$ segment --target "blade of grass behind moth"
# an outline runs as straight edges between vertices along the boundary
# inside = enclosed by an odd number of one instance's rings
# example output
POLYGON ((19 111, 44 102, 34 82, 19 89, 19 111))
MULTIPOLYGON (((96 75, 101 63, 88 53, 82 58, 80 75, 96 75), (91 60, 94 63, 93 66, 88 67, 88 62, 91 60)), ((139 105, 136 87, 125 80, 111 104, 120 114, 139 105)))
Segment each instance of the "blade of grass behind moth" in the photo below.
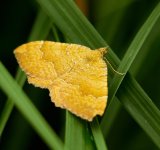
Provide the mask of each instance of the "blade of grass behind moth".
POLYGON ((52 25, 52 29, 53 35, 56 41, 59 42, 60 42, 60 39, 57 32, 56 27, 52 25))
MULTIPOLYGON (((35 40, 40 39, 38 40, 44 39, 47 35, 51 27, 51 23, 48 18, 44 13, 45 12, 40 11, 39 12, 33 27, 32 30, 31 34, 29 38, 29 41, 35 40)), ((0 135, 2 135, 4 129, 10 115, 13 109, 14 105, 13 100, 12 102, 11 98, 8 98, 6 102, 5 107, 4 107, 0 117, 1 122, 0 125, 0 135)), ((18 68, 18 70, 16 74, 16 80, 18 84, 22 87, 23 86, 26 79, 26 77, 24 73, 22 72, 20 68, 18 68)))
POLYGON ((91 129, 92 129, 92 133, 94 138, 96 138, 98 139, 94 139, 97 149, 98 150, 107 150, 108 149, 105 143, 105 142, 102 132, 99 131, 101 130, 99 124, 99 123, 97 118, 96 117, 93 121, 93 122, 90 123, 91 129))
POLYGON ((5 68, 1 62, 0 65, 0 73, 1 71, 0 78, 0 85, 3 91, 12 99, 14 103, 20 111, 31 124, 35 130, 39 135, 46 143, 51 149, 62 150, 63 148, 63 144, 61 141, 53 131, 52 129, 44 119, 28 97, 24 93, 20 87, 11 76, 5 68))
MULTIPOLYGON (((70 0, 63 1, 47 0, 45 1, 41 0, 37 0, 37 1, 44 10, 55 23, 60 30, 62 31, 64 35, 68 36, 69 39, 73 42, 80 43, 89 46, 93 48, 102 47, 108 46, 100 36, 84 17, 80 12, 74 3, 70 0), (81 35, 85 35, 85 38, 81 35)), ((107 58, 109 62, 112 62, 112 65, 115 69, 116 67, 120 61, 112 51, 109 47, 108 49, 107 58)), ((146 99, 144 93, 139 93, 142 97, 142 98, 147 100, 145 101, 149 101, 149 98, 146 99)), ((130 80, 130 77, 129 79, 127 75, 125 78, 125 80, 130 80)), ((154 109, 153 104, 148 104, 151 105, 151 109, 154 109)), ((158 112, 157 112, 153 115, 159 116, 158 112)), ((131 106, 127 103, 126 106, 127 107, 131 106)), ((150 127, 154 128, 154 125, 153 127, 151 123, 150 126, 150 127)), ((133 83, 132 87, 133 89, 135 85, 133 83)), ((145 118, 147 116, 143 116, 143 114, 139 114, 141 115, 145 118)), ((142 125, 145 122, 141 122, 142 125)), ((134 80, 133 78, 134 82, 137 82, 134 80)), ((158 123, 156 119, 155 121, 158 123)), ((147 117, 146 120, 148 119, 147 117)))
MULTIPOLYGON (((158 19, 160 15, 160 3, 159 3, 148 18, 137 34, 124 56, 123 60, 122 60, 120 65, 118 69, 119 73, 120 72, 126 73, 129 69, 131 65, 139 51, 145 40, 149 34, 152 28, 158 19)), ((110 103, 108 107, 114 107, 113 103, 112 101, 124 77, 123 74, 121 77, 119 74, 115 74, 115 75, 109 88, 110 90, 109 97, 110 95, 110 103)), ((108 116, 106 112, 102 120, 102 123, 104 124, 105 121, 108 116)), ((104 128, 108 128, 110 127, 106 127, 104 128)), ((105 125, 101 125, 103 126, 105 125)), ((106 134, 108 134, 107 132, 106 134)))
POLYGON ((76 148, 76 150, 84 150, 85 148, 85 138, 86 122, 83 120, 82 120, 74 115, 67 111, 66 112, 66 121, 65 138, 65 150, 69 149, 70 150, 75 150, 75 146, 76 148))

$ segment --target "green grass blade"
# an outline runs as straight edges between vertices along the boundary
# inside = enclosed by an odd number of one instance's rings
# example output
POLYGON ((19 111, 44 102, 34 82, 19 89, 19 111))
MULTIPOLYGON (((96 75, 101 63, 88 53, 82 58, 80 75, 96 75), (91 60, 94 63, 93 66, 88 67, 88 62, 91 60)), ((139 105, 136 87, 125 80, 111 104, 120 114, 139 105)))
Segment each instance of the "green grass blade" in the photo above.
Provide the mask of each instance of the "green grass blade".
POLYGON ((63 148, 63 144, 44 119, 41 115, 36 108, 29 99, 23 92, 19 85, 18 85, 10 75, 5 68, 1 62, 0 65, 0 73, 1 71, 0 78, 0 85, 2 89, 12 100, 15 104, 16 106, 25 117, 31 124, 33 127, 41 137, 51 149, 62 150, 63 148))
MULTIPOLYGON (((124 56, 118 69, 119 73, 120 72, 126 73, 129 69, 131 65, 143 44, 153 27, 158 19, 160 15, 160 3, 159 3, 148 18, 135 37, 128 49, 124 56)), ((119 87, 124 77, 125 76, 120 76, 119 74, 115 74, 114 79, 113 77, 112 83, 110 87, 110 97, 111 101, 112 99, 115 95, 115 94, 119 87)))
POLYGON ((40 9, 36 19, 31 31, 28 41, 40 40, 44 40, 47 36, 52 26, 52 22, 45 13, 45 12, 41 10, 40 9))
POLYGON ((106 146, 104 138, 102 133, 101 132, 101 131, 98 120, 96 117, 93 121, 93 122, 90 123, 90 124, 92 131, 92 132, 94 139, 97 149, 98 150, 107 150, 107 146, 106 146))
MULTIPOLYGON (((6 102, 4 107, 0 116, 1 123, 0 124, 0 135, 2 135, 4 129, 6 124, 13 109, 14 105, 13 101, 9 98, 8 98, 6 102)), ((18 69, 16 77, 16 80, 20 86, 23 86, 24 83, 26 78, 25 75, 21 75, 23 74, 21 70, 19 69, 18 69)))
POLYGON ((55 39, 55 41, 60 42, 60 38, 59 37, 55 26, 52 26, 52 30, 53 36, 55 39))
POLYGON ((0 123, 0 136, 2 136, 3 131, 7 122, 10 115, 13 109, 14 105, 13 101, 7 100, 7 102, 6 102, 1 114, 0 117, 1 122, 0 123))
POLYGON ((159 148, 160 148, 160 113, 159 109, 155 106, 151 100, 143 90, 128 73, 127 76, 128 80, 126 80, 122 83, 121 88, 119 88, 117 95, 120 100, 123 104, 124 106, 132 116, 139 124, 145 131, 159 148), (142 95, 143 93, 143 97, 142 95))
POLYGON ((85 148, 85 143, 84 138, 85 140, 85 134, 86 122, 82 120, 81 119, 74 116, 74 115, 67 111, 66 114, 67 115, 66 120, 65 141, 65 150, 75 150, 75 146, 76 148, 76 150, 84 150, 85 148))

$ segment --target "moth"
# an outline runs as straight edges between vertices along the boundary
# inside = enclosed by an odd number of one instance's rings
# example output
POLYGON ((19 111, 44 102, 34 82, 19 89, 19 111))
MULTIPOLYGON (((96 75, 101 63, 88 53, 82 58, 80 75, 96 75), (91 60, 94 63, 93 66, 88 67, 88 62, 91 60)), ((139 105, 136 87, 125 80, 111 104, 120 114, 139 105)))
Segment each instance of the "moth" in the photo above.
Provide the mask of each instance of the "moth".
POLYGON ((26 73, 29 84, 30 83, 37 87, 48 89, 50 94, 51 100, 55 105, 56 107, 60 107, 66 109, 77 116, 78 116, 85 120, 92 121, 95 116, 99 115, 103 115, 105 109, 107 104, 108 95, 107 74, 107 65, 103 58, 103 57, 106 52, 106 48, 101 48, 92 50, 88 47, 76 44, 70 44, 57 42, 47 41, 34 41, 20 46, 14 50, 15 56, 22 70, 26 73))

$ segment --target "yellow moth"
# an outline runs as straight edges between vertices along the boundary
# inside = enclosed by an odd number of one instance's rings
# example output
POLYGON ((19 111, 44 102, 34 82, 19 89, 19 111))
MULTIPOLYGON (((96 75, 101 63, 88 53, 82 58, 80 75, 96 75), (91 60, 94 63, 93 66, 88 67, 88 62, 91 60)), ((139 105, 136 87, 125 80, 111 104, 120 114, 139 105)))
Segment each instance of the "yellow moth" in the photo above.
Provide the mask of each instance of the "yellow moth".
POLYGON ((74 114, 86 120, 91 121, 97 115, 103 115, 104 111, 106 107, 108 95, 107 76, 107 66, 103 58, 104 53, 106 52, 106 48, 95 49, 97 50, 91 50, 90 48, 80 45, 55 42, 47 41, 34 41, 20 46, 13 51, 19 64, 22 69, 26 74, 28 79, 28 82, 38 87, 49 89, 51 100, 57 107, 65 108, 74 114))

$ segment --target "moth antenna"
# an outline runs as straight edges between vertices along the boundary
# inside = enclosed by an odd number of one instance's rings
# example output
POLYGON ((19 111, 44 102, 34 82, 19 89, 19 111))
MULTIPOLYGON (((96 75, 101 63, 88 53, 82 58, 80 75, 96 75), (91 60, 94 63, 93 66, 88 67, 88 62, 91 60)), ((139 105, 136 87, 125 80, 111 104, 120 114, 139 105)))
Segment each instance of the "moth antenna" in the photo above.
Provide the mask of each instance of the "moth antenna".
POLYGON ((116 71, 109 61, 104 57, 105 61, 106 59, 107 64, 109 64, 109 65, 114 72, 120 75, 125 75, 125 73, 123 73, 116 71))

